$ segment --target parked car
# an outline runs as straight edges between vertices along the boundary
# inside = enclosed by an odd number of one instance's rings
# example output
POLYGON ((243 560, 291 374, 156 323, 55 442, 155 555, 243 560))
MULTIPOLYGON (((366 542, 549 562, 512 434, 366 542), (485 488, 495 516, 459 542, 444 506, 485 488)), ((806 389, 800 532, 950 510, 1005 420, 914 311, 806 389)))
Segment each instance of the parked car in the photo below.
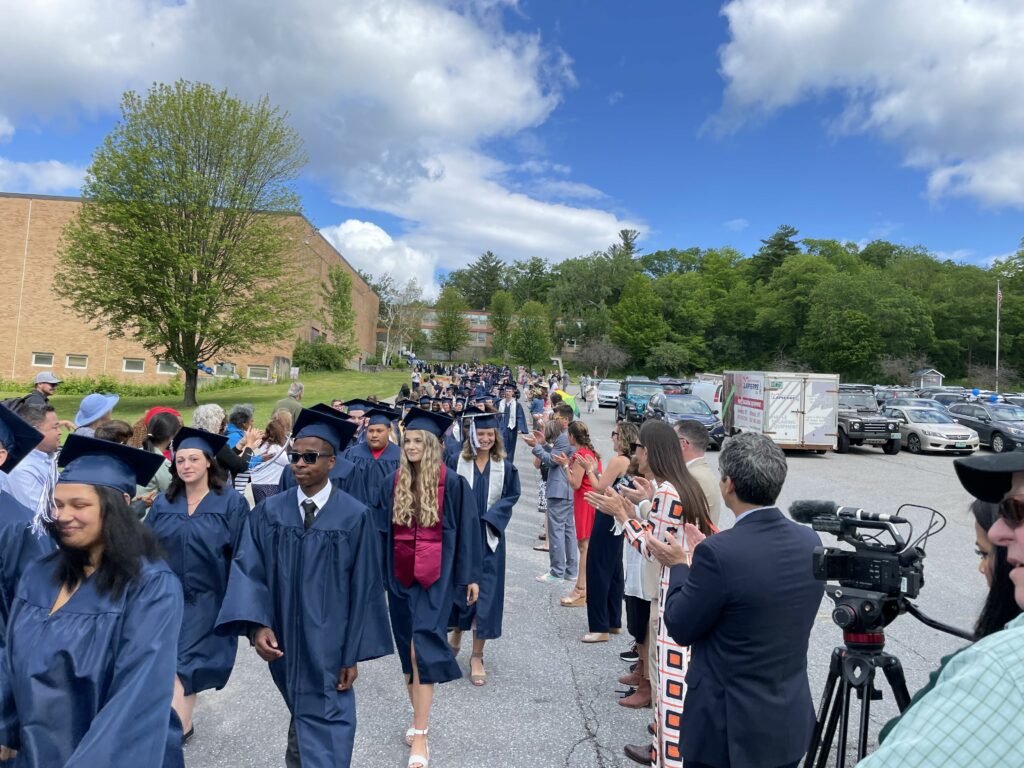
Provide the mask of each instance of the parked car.
POLYGON ((895 398, 889 401, 888 406, 895 407, 930 408, 945 413, 947 410, 946 406, 936 400, 929 398, 919 398, 904 397, 900 398, 895 398))
POLYGON ((668 395, 675 395, 688 393, 691 382, 679 379, 674 379, 666 377, 659 377, 658 381, 662 386, 664 393, 668 395))
POLYGON ((642 377, 627 377, 620 385, 619 396, 617 404, 617 419, 631 422, 640 423, 644 420, 644 413, 651 396, 658 394, 664 394, 661 384, 642 377))
POLYGON ((709 448, 716 450, 720 448, 725 437, 725 430, 722 422, 705 402, 698 397, 691 395, 678 395, 656 394, 651 397, 646 408, 647 419, 658 419, 674 425, 678 421, 689 420, 698 421, 709 431, 709 448))
POLYGON ((890 405, 894 399, 901 398, 911 398, 916 396, 917 390, 911 387, 889 386, 876 386, 874 390, 877 403, 883 407, 890 405))
POLYGON ((1024 444, 1024 407, 1002 404, 972 403, 957 403, 949 406, 949 413, 960 423, 978 432, 981 444, 990 446, 993 451, 997 453, 1018 448, 1024 444))
POLYGON ((597 387, 597 400, 599 408, 607 406, 614 407, 618 404, 620 384, 619 380, 604 379, 598 382, 597 387))
POLYGON ((931 396, 932 399, 946 407, 958 403, 963 403, 968 401, 968 393, 956 391, 958 392, 940 392, 931 396))
POLYGON ((723 381, 696 381, 689 385, 688 394, 696 396, 703 400, 707 404, 714 414, 720 418, 722 417, 722 405, 723 381))
POLYGON ((957 420, 947 412, 928 407, 890 407, 887 411, 887 415, 896 420, 900 425, 901 445, 914 454, 928 451, 953 452, 970 454, 979 448, 979 433, 957 420))
POLYGON ((921 397, 931 398, 938 393, 949 393, 958 392, 962 394, 966 397, 971 392, 963 387, 943 386, 939 387, 927 387, 919 390, 918 395, 921 397))

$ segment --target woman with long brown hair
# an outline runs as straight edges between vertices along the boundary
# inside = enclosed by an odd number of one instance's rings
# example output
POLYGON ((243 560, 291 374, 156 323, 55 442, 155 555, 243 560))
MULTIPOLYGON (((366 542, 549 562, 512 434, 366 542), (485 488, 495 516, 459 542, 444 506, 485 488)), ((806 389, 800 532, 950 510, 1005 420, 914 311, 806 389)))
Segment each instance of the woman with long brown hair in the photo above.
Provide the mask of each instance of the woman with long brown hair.
MULTIPOLYGON (((641 508, 650 505, 647 520, 642 522, 634 517, 634 505, 623 496, 607 491, 603 494, 590 493, 588 497, 595 505, 616 517, 632 546, 651 562, 655 559, 654 550, 648 546, 648 538, 671 544, 681 539, 688 559, 692 550, 685 540, 683 528, 686 523, 696 525, 705 536, 715 532, 708 515, 708 503, 700 486, 687 470, 675 431, 668 423, 651 420, 642 425, 635 455, 640 473, 650 472, 656 480, 654 485, 639 476, 635 478, 636 485, 648 497, 641 502, 641 508)), ((658 686, 655 696, 657 734, 650 752, 651 763, 658 768, 683 768, 683 757, 679 747, 686 672, 688 664, 688 649, 677 645, 667 633, 662 618, 670 568, 662 566, 657 606, 658 616, 657 650, 658 686)))
POLYGON ((472 492, 466 480, 443 464, 440 438, 451 423, 450 417, 413 407, 403 421, 405 428, 399 469, 385 484, 381 508, 391 512, 386 550, 388 599, 392 630, 413 710, 413 726, 406 731, 406 740, 412 749, 408 768, 427 768, 429 757, 427 738, 435 684, 448 682, 463 676, 447 639, 448 618, 458 596, 463 594, 468 607, 477 601, 481 571, 480 530, 472 492))

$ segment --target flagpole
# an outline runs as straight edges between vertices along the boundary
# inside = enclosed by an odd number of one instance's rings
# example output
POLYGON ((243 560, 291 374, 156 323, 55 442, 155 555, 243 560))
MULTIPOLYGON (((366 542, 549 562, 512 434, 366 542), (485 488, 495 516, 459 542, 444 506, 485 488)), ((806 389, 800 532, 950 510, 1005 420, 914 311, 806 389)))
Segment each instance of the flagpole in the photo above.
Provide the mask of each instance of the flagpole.
POLYGON ((999 366, 1000 344, 1000 314, 1002 295, 999 281, 997 281, 997 304, 996 327, 996 351, 995 374, 995 389, 998 394, 999 391, 999 366))

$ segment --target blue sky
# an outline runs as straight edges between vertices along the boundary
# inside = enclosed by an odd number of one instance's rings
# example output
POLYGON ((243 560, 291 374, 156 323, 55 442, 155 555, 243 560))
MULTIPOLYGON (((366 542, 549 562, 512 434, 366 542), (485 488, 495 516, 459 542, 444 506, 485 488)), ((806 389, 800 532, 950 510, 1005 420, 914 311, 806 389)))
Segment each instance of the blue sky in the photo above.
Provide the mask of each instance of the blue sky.
POLYGON ((914 0, 738 0, 712 2, 577 0, 300 0, 287 4, 200 0, 178 3, 56 1, 19 7, 0 31, 0 67, 14 75, 0 81, 0 190, 74 195, 92 151, 115 120, 121 91, 181 77, 211 82, 249 99, 264 93, 290 111, 312 160, 300 186, 307 214, 356 266, 430 283, 488 248, 508 260, 536 255, 555 261, 607 246, 621 227, 638 227, 643 249, 733 246, 748 254, 781 223, 792 224, 805 236, 866 242, 879 237, 926 248, 943 256, 982 264, 1017 250, 1024 202, 1024 71, 1017 65, 1024 51, 1024 6, 1003 0, 931 4, 914 0))

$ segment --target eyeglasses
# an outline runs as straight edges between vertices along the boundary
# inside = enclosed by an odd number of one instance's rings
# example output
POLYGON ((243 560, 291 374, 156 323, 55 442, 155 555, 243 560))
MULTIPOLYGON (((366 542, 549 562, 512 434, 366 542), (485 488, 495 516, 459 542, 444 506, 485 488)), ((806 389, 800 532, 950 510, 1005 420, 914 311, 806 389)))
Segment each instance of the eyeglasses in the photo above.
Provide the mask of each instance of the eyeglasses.
POLYGON ((332 453, 325 453, 318 451, 306 451, 302 452, 294 451, 289 451, 286 456, 291 464, 298 464, 300 461, 307 465, 312 465, 316 463, 320 457, 329 458, 335 455, 332 453))
POLYGON ((1024 501, 1013 497, 1004 499, 1000 504, 999 512, 1000 516, 1011 528, 1015 528, 1024 523, 1024 501))
POLYGON ((615 438, 618 436, 618 432, 616 431, 612 431, 611 433, 611 437, 614 438, 615 438))
POLYGON ((631 443, 630 446, 633 451, 638 450, 636 449, 644 448, 645 450, 645 446, 641 443, 631 443))

